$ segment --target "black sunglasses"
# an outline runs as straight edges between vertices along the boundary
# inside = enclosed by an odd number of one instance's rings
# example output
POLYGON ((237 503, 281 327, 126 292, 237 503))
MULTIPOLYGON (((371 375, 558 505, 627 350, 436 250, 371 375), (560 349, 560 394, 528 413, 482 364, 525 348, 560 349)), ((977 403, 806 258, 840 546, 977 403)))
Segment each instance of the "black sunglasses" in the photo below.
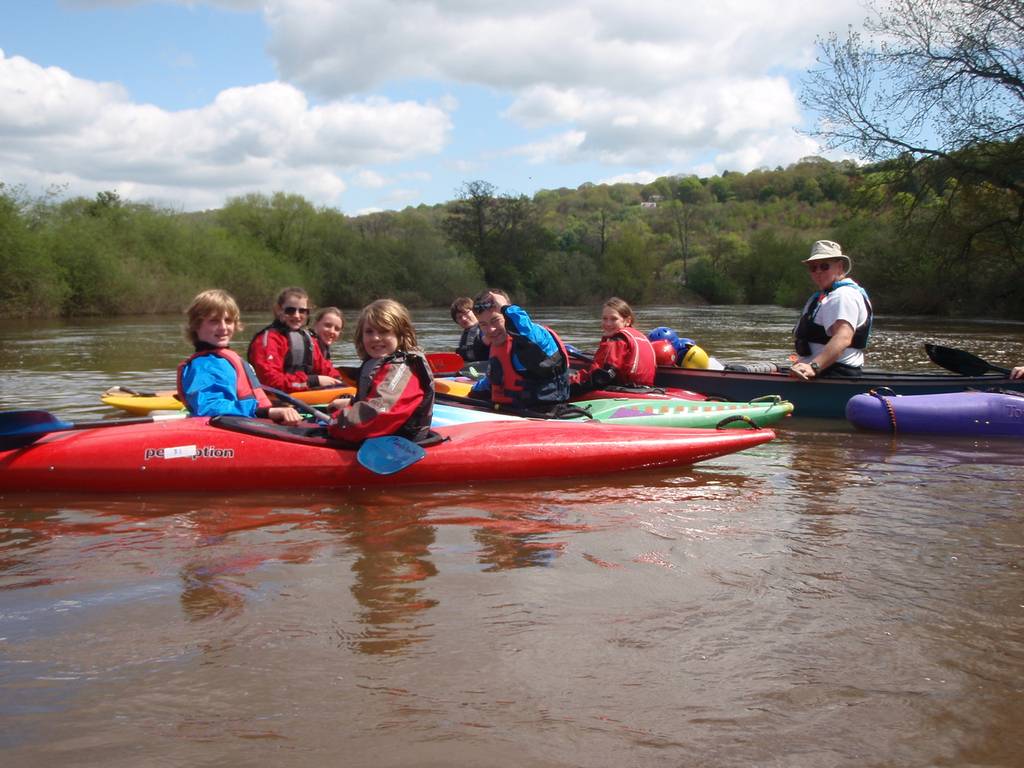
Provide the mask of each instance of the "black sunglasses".
POLYGON ((826 271, 831 268, 832 264, 830 261, 826 261, 818 263, 807 263, 808 271, 812 273, 816 271, 826 271))
POLYGON ((483 312, 495 307, 495 302, 490 300, 486 301, 479 301, 474 303, 473 308, 473 312, 478 315, 483 312))
POLYGON ((308 308, 301 308, 293 306, 287 306, 283 307, 283 311, 286 315, 291 316, 298 314, 303 315, 308 315, 310 311, 308 308))

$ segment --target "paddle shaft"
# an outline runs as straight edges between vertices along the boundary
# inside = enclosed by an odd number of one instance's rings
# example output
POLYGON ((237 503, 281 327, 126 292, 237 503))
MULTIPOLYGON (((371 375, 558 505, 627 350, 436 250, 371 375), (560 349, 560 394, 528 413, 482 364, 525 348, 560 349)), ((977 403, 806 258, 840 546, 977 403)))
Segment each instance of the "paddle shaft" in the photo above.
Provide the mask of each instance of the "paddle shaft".
POLYGON ((275 388, 264 385, 262 388, 279 400, 290 405, 296 409, 313 417, 319 423, 324 424, 329 423, 330 419, 321 412, 312 406, 299 400, 284 392, 275 388))

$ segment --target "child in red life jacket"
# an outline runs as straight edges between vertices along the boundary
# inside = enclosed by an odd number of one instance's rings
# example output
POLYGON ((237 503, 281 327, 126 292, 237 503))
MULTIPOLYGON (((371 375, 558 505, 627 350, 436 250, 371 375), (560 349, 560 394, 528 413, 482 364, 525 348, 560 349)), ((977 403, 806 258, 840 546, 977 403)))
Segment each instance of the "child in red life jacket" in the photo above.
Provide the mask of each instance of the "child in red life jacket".
POLYGON ((342 383, 340 373, 323 354, 320 347, 306 328, 310 312, 308 293, 301 288, 292 287, 281 290, 274 308, 275 320, 254 336, 248 348, 248 358, 262 383, 289 393, 320 387, 336 386, 342 383))
POLYGON ((429 432, 434 399, 433 380, 427 360, 417 346, 416 335, 406 308, 394 300, 381 298, 363 309, 356 324, 354 340, 357 352, 362 360, 355 399, 342 398, 333 402, 340 410, 328 429, 330 436, 351 443, 357 443, 373 437, 397 435, 416 441, 425 439, 429 432))
POLYGON ((602 338, 592 363, 574 374, 573 384, 583 390, 600 388, 608 386, 653 386, 656 369, 655 350, 646 336, 634 327, 636 318, 629 304, 615 296, 605 302, 602 309, 602 338))
POLYGON ((273 407, 250 366, 235 352, 228 347, 235 332, 243 327, 239 319, 239 309, 233 298, 224 291, 215 289, 201 292, 194 299, 186 311, 187 319, 186 336, 194 345, 196 352, 180 365, 178 371, 178 396, 193 415, 210 417, 220 415, 269 418, 288 424, 298 424, 302 420, 300 414, 292 407, 273 407))

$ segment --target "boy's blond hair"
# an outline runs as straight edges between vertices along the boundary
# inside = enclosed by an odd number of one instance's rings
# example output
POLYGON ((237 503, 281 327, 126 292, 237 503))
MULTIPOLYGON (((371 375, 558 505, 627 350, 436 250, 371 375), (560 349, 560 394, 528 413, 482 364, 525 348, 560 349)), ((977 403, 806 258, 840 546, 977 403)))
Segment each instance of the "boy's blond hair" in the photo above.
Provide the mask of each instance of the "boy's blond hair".
POLYGON ((225 316, 236 324, 236 332, 242 330, 244 326, 240 320, 240 312, 237 304, 231 295, 220 289, 211 289, 200 292, 194 299, 185 311, 187 322, 185 329, 185 336, 194 345, 198 343, 197 330, 206 318, 225 316))
POLYGON ((412 324, 408 310, 400 303, 391 299, 379 299, 364 307, 357 321, 354 336, 355 347, 360 359, 365 360, 369 357, 363 344, 363 336, 364 330, 368 324, 380 329, 394 332, 398 340, 397 349, 401 351, 418 350, 416 334, 412 324))

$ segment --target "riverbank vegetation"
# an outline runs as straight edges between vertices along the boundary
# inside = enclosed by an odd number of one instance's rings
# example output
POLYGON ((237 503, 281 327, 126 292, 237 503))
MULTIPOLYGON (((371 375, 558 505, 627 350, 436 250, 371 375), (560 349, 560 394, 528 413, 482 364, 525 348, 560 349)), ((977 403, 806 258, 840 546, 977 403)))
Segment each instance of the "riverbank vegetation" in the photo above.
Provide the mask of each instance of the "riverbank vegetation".
MULTIPOLYGON (((239 196, 217 211, 186 213, 120 199, 113 191, 86 198, 32 197, 23 189, 0 185, 0 314, 44 316, 178 312, 201 287, 223 286, 247 309, 264 309, 281 285, 307 285, 319 303, 357 307, 378 296, 394 296, 411 305, 446 305, 455 295, 473 294, 486 285, 501 286, 529 304, 588 304, 616 294, 632 302, 774 303, 795 307, 809 291, 802 259, 815 239, 837 239, 854 258, 854 275, 869 289, 880 312, 1024 316, 1020 199, 988 182, 959 177, 953 158, 908 164, 901 159, 864 167, 809 157, 789 167, 709 177, 663 177, 650 184, 583 185, 577 189, 544 190, 531 197, 500 192, 484 181, 467 182, 450 203, 350 217, 287 193, 239 196)), ((1006 154, 1024 152, 1016 142, 999 148, 1006 154)))

